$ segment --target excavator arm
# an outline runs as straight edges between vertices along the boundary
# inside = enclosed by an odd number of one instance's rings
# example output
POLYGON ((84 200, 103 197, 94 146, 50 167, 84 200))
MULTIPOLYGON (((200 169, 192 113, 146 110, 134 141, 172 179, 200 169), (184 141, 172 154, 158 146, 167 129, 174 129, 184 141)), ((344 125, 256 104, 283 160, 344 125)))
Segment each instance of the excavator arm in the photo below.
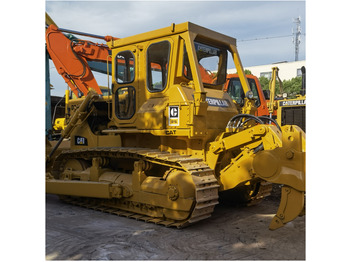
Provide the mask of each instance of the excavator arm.
POLYGON ((99 95, 103 95, 90 68, 87 61, 100 61, 108 63, 111 63, 110 50, 107 45, 94 43, 89 41, 81 40, 70 40, 59 30, 55 24, 51 24, 46 31, 46 37, 47 49, 52 60, 58 72, 64 79, 74 94, 78 97, 82 95, 86 96, 90 87, 94 89, 99 95))
POLYGON ((283 93, 282 82, 278 75, 279 68, 277 67, 273 67, 272 70, 272 74, 271 79, 269 83, 270 99, 270 100, 267 104, 268 106, 268 110, 271 118, 272 116, 272 115, 277 106, 278 105, 275 105, 276 86, 276 78, 278 79, 279 83, 279 87, 280 93, 283 93))

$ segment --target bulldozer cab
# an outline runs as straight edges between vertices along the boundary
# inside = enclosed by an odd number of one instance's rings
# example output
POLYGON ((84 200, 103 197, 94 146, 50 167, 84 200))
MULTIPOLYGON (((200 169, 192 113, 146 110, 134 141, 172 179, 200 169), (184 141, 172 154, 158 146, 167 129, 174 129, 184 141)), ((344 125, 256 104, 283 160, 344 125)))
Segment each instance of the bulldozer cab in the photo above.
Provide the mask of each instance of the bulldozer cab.
MULTIPOLYGON (((237 112, 235 105, 231 102, 229 96, 221 91, 226 79, 226 75, 228 56, 232 55, 238 71, 242 68, 235 45, 235 39, 188 22, 176 25, 131 37, 111 41, 107 43, 112 50, 113 112, 113 121, 116 128, 132 128, 148 130, 181 129, 186 136, 190 136, 196 133, 194 127, 195 117, 189 117, 189 111, 196 116, 204 115, 209 111, 224 111, 228 114, 215 123, 223 128, 232 114, 237 112), (186 117, 182 112, 187 111, 186 117), (185 129, 192 129, 186 133, 185 129)), ((250 90, 243 72, 239 72, 245 91, 250 90)), ((201 128, 206 129, 211 127, 202 124, 201 128)))

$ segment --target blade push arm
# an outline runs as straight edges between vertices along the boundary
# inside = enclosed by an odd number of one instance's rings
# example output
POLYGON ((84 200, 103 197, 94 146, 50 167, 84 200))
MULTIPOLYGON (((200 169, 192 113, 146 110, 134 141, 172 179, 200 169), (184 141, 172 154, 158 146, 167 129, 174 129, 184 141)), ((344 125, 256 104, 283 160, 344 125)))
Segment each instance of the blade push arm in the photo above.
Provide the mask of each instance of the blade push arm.
POLYGON ((211 143, 207 157, 210 167, 214 169, 218 160, 219 156, 236 149, 243 148, 242 152, 238 155, 224 168, 220 172, 219 182, 222 190, 229 190, 256 178, 272 183, 283 185, 282 190, 280 206, 270 225, 270 229, 276 229, 291 221, 300 215, 304 209, 305 187, 305 134, 299 127, 291 125, 286 125, 279 131, 276 126, 270 125, 258 125, 236 133, 225 133, 214 142, 211 143))

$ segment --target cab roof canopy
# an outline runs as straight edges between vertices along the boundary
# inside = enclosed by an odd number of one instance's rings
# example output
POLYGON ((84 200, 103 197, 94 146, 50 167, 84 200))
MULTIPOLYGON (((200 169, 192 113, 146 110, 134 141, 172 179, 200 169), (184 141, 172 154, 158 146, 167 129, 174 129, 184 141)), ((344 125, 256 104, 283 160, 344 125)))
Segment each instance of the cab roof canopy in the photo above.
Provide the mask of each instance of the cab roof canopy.
POLYGON ((177 25, 173 23, 171 26, 143 33, 136 35, 118 39, 113 41, 109 42, 110 48, 123 46, 150 40, 162 37, 170 36, 171 35, 183 33, 188 31, 189 33, 193 34, 203 40, 208 39, 214 40, 220 44, 224 45, 231 44, 236 46, 236 39, 234 38, 217 32, 200 26, 190 22, 185 22, 177 25))

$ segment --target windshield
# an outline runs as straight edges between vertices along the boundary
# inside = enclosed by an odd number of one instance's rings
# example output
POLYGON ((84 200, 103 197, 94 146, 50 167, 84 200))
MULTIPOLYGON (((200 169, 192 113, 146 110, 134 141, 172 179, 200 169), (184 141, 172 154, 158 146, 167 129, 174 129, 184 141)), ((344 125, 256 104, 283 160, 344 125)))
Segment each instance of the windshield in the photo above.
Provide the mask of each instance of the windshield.
MULTIPOLYGON (((233 100, 234 100, 239 104, 243 104, 245 95, 240 81, 239 78, 231 78, 227 91, 233 100)), ((257 87, 255 82, 254 79, 248 78, 247 78, 250 88, 253 93, 253 96, 255 100, 255 107, 259 107, 261 103, 260 100, 258 93, 257 87)))
MULTIPOLYGON (((204 84, 216 85, 220 85, 224 83, 226 78, 227 56, 227 50, 225 49, 212 46, 195 41, 194 43, 200 71, 201 77, 204 84)), ((183 72, 184 76, 192 81, 192 74, 189 63, 188 55, 185 47, 184 61, 183 72)))

